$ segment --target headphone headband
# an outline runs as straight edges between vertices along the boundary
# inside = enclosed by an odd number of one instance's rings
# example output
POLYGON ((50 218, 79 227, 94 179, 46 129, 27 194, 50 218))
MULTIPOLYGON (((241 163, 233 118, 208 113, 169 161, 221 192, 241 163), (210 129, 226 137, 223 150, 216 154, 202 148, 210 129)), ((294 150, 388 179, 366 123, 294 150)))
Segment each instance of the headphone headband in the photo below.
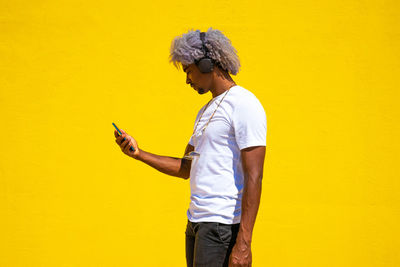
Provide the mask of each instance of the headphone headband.
POLYGON ((206 46, 205 45, 205 35, 206 33, 204 32, 200 32, 200 38, 202 42, 203 52, 204 50, 205 57, 208 57, 208 50, 206 46))
POLYGON ((200 59, 195 61, 201 72, 206 73, 210 72, 213 70, 214 64, 214 60, 208 56, 208 52, 209 52, 206 46, 205 45, 205 38, 206 32, 200 32, 200 38, 202 42, 202 49, 204 53, 204 56, 200 59))

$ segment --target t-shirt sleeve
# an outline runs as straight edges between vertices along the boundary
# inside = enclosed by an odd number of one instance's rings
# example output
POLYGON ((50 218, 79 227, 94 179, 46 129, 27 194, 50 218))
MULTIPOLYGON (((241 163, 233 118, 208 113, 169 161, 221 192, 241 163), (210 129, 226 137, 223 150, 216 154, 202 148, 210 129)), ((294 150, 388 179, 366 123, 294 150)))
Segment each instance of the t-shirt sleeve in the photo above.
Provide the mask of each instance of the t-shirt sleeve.
POLYGON ((262 105, 257 98, 252 98, 248 101, 243 101, 235 107, 232 118, 232 123, 234 128, 235 138, 239 148, 241 150, 248 147, 257 146, 266 146, 267 122, 266 114, 264 109, 262 105))

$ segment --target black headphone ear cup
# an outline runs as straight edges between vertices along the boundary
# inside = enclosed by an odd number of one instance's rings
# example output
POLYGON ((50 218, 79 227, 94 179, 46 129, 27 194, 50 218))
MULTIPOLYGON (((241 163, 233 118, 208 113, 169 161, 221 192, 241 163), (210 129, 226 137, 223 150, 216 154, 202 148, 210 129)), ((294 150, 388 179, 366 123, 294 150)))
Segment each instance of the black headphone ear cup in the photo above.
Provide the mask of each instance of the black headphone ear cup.
POLYGON ((197 63, 198 69, 199 67, 200 72, 205 73, 207 73, 212 72, 213 68, 213 63, 211 59, 209 58, 203 58, 197 63))

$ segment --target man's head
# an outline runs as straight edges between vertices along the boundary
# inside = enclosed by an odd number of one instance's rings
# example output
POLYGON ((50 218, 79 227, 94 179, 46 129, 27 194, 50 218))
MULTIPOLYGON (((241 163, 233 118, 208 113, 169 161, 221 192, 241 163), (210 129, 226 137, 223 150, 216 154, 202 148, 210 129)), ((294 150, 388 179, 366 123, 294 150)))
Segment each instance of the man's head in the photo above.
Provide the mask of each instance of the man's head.
POLYGON ((190 86, 200 94, 203 94, 208 92, 212 84, 213 78, 213 72, 215 72, 215 68, 212 72, 208 73, 204 73, 200 72, 200 71, 196 64, 192 64, 186 65, 182 64, 183 68, 183 70, 186 74, 186 83, 192 85, 190 86))
POLYGON ((174 39, 171 45, 170 61, 178 68, 181 64, 185 73, 187 74, 186 83, 191 85, 199 94, 203 94, 209 91, 214 82, 214 80, 220 77, 231 79, 229 73, 235 75, 238 73, 240 66, 240 62, 235 49, 228 38, 223 35, 220 31, 209 28, 205 34, 204 43, 207 53, 203 48, 203 44, 200 38, 200 30, 193 31, 193 30, 174 39), (208 73, 201 72, 197 64, 198 60, 199 60, 207 55, 215 63, 212 71, 208 73))

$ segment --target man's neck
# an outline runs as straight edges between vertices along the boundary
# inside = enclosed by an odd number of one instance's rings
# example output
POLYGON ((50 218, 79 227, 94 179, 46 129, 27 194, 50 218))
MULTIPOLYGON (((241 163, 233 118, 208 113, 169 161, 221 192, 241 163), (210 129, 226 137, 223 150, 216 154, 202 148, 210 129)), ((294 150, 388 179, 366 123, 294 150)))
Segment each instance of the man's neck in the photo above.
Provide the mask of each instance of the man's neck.
POLYGON ((214 98, 220 95, 221 94, 222 94, 228 90, 232 87, 236 85, 235 83, 231 83, 227 86, 225 86, 221 88, 217 88, 209 90, 212 92, 212 97, 214 98))
POLYGON ((236 85, 236 84, 233 80, 229 75, 229 74, 224 73, 224 76, 218 75, 215 77, 214 78, 214 84, 210 90, 212 94, 213 99, 226 91, 232 87, 236 85))

